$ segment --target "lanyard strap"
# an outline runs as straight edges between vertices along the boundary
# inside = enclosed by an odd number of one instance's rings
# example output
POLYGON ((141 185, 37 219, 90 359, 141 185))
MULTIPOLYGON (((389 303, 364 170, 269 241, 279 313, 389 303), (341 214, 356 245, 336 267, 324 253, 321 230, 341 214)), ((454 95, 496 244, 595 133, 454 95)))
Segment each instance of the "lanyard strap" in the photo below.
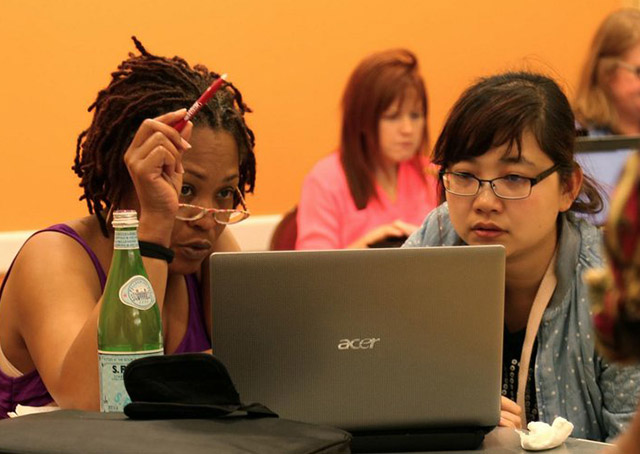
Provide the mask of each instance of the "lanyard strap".
POLYGON ((542 279, 529 314, 520 361, 518 377, 517 404, 522 408, 521 419, 523 428, 527 426, 525 406, 525 392, 527 385, 529 366, 533 347, 544 311, 548 305, 557 283, 557 279, 555 274, 556 254, 555 252, 542 279))

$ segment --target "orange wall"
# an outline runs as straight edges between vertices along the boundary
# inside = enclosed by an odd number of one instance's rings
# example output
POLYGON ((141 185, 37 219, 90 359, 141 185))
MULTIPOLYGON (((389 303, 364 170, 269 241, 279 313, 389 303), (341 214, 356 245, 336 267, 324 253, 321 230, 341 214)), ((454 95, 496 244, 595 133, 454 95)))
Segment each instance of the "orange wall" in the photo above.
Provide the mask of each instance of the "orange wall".
POLYGON ((91 121, 86 109, 109 79, 109 74, 133 47, 129 35, 136 34, 150 52, 168 56, 179 54, 191 63, 201 62, 220 72, 227 72, 254 111, 248 118, 257 136, 258 182, 256 196, 248 198, 250 207, 257 214, 281 213, 296 203, 302 179, 313 163, 333 149, 337 143, 340 95, 349 73, 363 56, 375 50, 403 46, 412 49, 419 57, 431 97, 430 127, 436 136, 448 109, 460 93, 475 77, 507 69, 540 68, 555 76, 571 94, 593 31, 608 12, 630 1, 616 0, 528 0, 450 1, 402 0, 393 2, 377 0, 236 0, 224 2, 212 0, 169 1, 165 0, 0 0, 1 81, 0 86, 0 123, 2 127, 2 148, 0 172, 0 230, 31 229, 85 214, 85 205, 77 201, 80 192, 71 169, 77 134, 91 121))

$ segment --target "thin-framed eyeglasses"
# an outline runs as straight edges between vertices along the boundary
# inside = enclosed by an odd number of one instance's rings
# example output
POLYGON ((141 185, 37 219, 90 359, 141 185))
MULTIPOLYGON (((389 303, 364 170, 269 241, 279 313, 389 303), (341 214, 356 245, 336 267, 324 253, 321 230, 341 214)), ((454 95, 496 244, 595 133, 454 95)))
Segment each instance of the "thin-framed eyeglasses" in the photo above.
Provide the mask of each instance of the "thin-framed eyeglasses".
POLYGON ((617 66, 621 67, 633 73, 634 73, 637 78, 640 78, 640 66, 638 66, 619 60, 616 61, 617 66))
POLYGON ((179 220, 184 221, 195 221, 203 218, 206 214, 211 213, 218 224, 227 225, 238 223, 246 219, 250 216, 250 212, 247 207, 241 192, 238 188, 235 188, 235 193, 237 194, 239 203, 242 207, 242 209, 229 209, 207 208, 195 205, 180 203, 175 217, 179 220))
POLYGON ((529 197, 534 186, 558 170, 561 166, 557 164, 542 172, 533 178, 516 175, 508 175, 488 180, 478 178, 473 174, 461 172, 440 171, 440 177, 446 191, 452 194, 463 196, 474 196, 478 194, 483 183, 488 183, 495 195, 499 198, 507 200, 517 200, 529 197))

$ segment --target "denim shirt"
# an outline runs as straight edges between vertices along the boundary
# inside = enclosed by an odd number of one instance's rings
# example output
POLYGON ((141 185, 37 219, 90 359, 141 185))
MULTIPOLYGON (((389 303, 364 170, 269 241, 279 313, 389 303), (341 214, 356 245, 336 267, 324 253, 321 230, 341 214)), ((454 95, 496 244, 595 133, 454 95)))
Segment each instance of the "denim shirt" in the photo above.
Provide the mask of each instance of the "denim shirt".
MULTIPOLYGON (((588 289, 581 277, 585 269, 603 266, 600 230, 569 213, 560 215, 558 224, 560 233, 557 254, 556 270, 557 286, 543 315, 537 335, 538 346, 534 369, 537 402, 540 420, 551 424, 555 417, 562 416, 574 424, 572 436, 600 441, 609 441, 623 430, 632 417, 636 408, 640 379, 640 366, 623 367, 609 363, 596 352, 592 328, 592 316, 588 299, 588 289)), ((464 244, 453 228, 449 216, 448 206, 445 202, 428 215, 420 229, 410 236, 403 247, 416 247, 464 244)))

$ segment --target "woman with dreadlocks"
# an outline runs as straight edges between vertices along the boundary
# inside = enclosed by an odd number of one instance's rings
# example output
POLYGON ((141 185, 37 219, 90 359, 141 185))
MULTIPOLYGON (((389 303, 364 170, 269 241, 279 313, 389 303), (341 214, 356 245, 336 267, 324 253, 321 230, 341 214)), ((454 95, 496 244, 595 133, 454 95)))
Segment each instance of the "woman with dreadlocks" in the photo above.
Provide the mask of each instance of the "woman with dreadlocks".
POLYGON ((41 230, 27 241, 14 261, 0 290, 0 419, 20 404, 27 406, 57 405, 64 408, 98 409, 97 322, 105 280, 105 270, 109 269, 113 246, 110 214, 115 209, 136 209, 139 214, 139 240, 151 243, 167 253, 163 258, 142 257, 162 315, 165 353, 204 351, 211 348, 208 298, 200 280, 208 255, 214 251, 238 249, 237 243, 215 216, 213 209, 235 209, 242 206, 234 220, 243 220, 247 215, 242 194, 253 191, 255 178, 254 135, 245 123, 244 114, 248 111, 238 90, 230 83, 225 84, 180 133, 170 126, 184 117, 188 106, 219 76, 200 65, 192 67, 180 57, 167 58, 151 55, 134 37, 134 42, 141 55, 130 55, 112 75, 112 80, 88 109, 95 113, 90 127, 79 136, 73 169, 80 178, 90 215, 41 230))

